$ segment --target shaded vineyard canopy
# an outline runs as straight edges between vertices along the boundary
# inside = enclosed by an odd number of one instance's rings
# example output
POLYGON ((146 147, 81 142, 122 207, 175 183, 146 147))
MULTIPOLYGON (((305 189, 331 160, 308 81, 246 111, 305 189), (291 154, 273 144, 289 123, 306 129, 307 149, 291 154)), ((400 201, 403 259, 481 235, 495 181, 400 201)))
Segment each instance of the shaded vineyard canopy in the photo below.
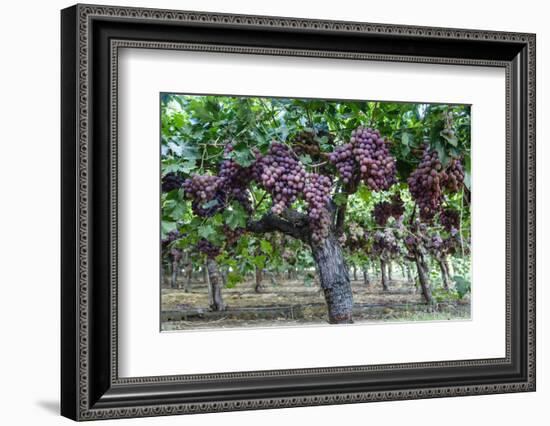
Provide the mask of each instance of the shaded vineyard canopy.
MULTIPOLYGON (((164 94, 161 99, 162 224, 163 256, 181 256, 182 252, 198 263, 215 258, 217 266, 228 268, 227 287, 238 285, 246 274, 259 269, 281 270, 291 265, 305 271, 319 266, 325 240, 334 237, 337 248, 342 247, 347 265, 362 265, 376 258, 388 259, 431 254, 435 259, 458 253, 462 258, 469 253, 470 224, 470 106, 464 105, 214 96, 196 96, 164 94), (436 192, 426 191, 427 183, 437 182, 436 192)), ((306 273, 304 280, 312 280, 311 274, 306 273)))

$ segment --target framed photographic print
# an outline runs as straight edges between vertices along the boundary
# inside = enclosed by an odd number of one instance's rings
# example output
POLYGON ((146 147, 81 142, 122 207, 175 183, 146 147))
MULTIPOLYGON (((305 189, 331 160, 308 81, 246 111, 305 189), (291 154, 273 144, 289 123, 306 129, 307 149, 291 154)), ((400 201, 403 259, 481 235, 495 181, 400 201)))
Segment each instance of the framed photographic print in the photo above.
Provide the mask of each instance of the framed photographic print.
POLYGON ((535 391, 535 35, 529 34, 84 5, 76 5, 61 12, 62 40, 62 415, 75 420, 85 420, 514 392, 535 391))

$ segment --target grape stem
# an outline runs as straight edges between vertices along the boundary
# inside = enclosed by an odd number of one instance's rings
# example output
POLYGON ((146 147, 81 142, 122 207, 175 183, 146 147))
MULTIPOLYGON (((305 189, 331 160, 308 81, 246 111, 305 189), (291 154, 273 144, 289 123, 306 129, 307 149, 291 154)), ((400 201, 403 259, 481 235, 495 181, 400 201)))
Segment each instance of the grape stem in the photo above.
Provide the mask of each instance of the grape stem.
POLYGON ((264 192, 260 199, 257 201, 254 207, 254 211, 256 211, 263 201, 267 195, 267 192, 264 192))

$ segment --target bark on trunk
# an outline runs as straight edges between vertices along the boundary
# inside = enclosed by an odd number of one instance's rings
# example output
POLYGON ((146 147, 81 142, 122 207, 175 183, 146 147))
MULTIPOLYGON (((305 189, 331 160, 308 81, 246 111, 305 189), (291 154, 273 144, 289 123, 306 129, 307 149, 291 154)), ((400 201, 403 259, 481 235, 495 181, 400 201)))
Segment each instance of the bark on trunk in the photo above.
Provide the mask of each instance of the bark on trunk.
POLYGON ((276 286, 278 285, 277 278, 276 274, 272 272, 270 272, 268 273, 270 280, 270 282, 272 286, 276 286))
POLYGON ((431 305, 433 302, 427 266, 423 257, 421 254, 416 254, 416 263, 418 275, 422 293, 426 303, 431 305))
POLYGON ((193 270, 193 268, 191 264, 190 263, 187 267, 186 275, 187 274, 186 280, 184 286, 184 292, 189 292, 190 285, 191 285, 193 270))
POLYGON ((406 267, 407 281, 410 283, 414 283, 414 279, 412 274, 410 266, 407 263, 406 267))
POLYGON ((347 265, 345 263, 341 247, 335 235, 332 232, 321 244, 312 246, 312 252, 317 265, 320 281, 320 285, 323 290, 328 309, 328 315, 329 323, 336 324, 353 323, 352 316, 353 299, 347 265))
POLYGON ((400 263, 401 273, 403 279, 406 279, 406 275, 405 268, 404 264, 400 263))
POLYGON ((295 267, 291 267, 288 271, 288 280, 293 280, 297 279, 297 269, 295 267))
POLYGON ((450 281, 449 277, 448 264, 446 263, 446 259, 438 259, 437 261, 441 272, 442 280, 444 289, 447 291, 449 290, 450 281))
POLYGON ((385 260, 381 259, 380 260, 381 278, 381 282, 383 291, 388 291, 389 289, 388 285, 387 270, 386 264, 385 260))
POLYGON ((444 260, 445 264, 447 268, 448 275, 452 283, 452 278, 454 275, 454 270, 452 262, 452 259, 450 262, 448 257, 445 257, 444 260))
POLYGON ((190 259, 189 258, 189 254, 190 253, 186 252, 185 253, 182 264, 183 264, 184 271, 184 275, 187 279, 185 280, 183 284, 184 291, 186 294, 189 290, 189 281, 190 283, 189 276, 189 270, 192 270, 192 264, 190 259))
POLYGON ((363 275, 364 285, 366 286, 370 286, 370 279, 368 270, 368 266, 366 264, 363 268, 363 275))
POLYGON ((353 277, 354 281, 357 281, 357 269, 355 265, 353 267, 353 277))
POLYGON ((260 293, 262 291, 263 287, 262 285, 263 277, 262 269, 261 269, 257 267, 255 269, 255 291, 256 293, 260 293))
POLYGON ((212 311, 224 311, 226 307, 223 301, 222 292, 222 285, 221 281, 220 272, 217 263, 214 259, 208 259, 206 263, 207 276, 209 304, 212 311))
POLYGON ((179 262, 175 260, 172 260, 171 265, 171 274, 170 287, 173 288, 177 288, 177 280, 178 274, 179 262))
POLYGON ((391 283, 393 280, 392 276, 393 274, 392 266, 392 262, 390 261, 388 261, 387 264, 387 273, 388 283, 391 283))

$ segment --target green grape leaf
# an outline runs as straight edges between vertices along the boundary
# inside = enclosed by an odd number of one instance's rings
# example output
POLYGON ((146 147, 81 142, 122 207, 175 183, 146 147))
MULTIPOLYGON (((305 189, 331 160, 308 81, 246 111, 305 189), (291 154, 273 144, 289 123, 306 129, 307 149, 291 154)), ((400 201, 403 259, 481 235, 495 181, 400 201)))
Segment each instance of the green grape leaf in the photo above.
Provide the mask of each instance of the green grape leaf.
POLYGON ((460 298, 463 298, 470 290, 471 285, 470 281, 462 276, 458 275, 454 275, 456 276, 453 276, 453 280, 455 283, 455 290, 458 294, 460 298))
POLYGON ((232 157, 236 162, 239 165, 243 167, 247 167, 251 165, 254 161, 254 156, 251 151, 247 148, 245 149, 247 150, 237 150, 233 151, 233 153, 232 157))
POLYGON ((200 226, 197 231, 199 236, 208 240, 215 234, 215 230, 211 225, 207 224, 200 226))
POLYGON ((229 208, 224 211, 224 215, 225 223, 233 230, 239 227, 243 228, 246 227, 247 217, 247 213, 241 205, 237 203, 232 203, 231 208, 229 208))
POLYGON ((235 288, 237 284, 238 284, 243 281, 243 277, 237 272, 233 271, 228 273, 227 277, 227 281, 226 288, 235 288))
POLYGON ((346 194, 342 193, 338 193, 334 195, 333 200, 336 205, 341 206, 346 204, 347 202, 348 197, 346 194))
POLYGON ((264 255, 258 255, 253 258, 253 262, 255 266, 259 269, 263 269, 264 268, 267 257, 264 255))
POLYGON ((457 148, 458 140, 456 136, 457 135, 450 136, 442 132, 441 131, 440 136, 444 139, 451 145, 457 148))
POLYGON ((311 164, 312 162, 310 155, 305 154, 307 155, 303 155, 299 156, 300 162, 306 166, 311 164))
POLYGON ((357 193, 356 193, 359 198, 366 203, 369 203, 372 197, 372 193, 365 185, 361 184, 358 189, 357 193))
POLYGON ((261 240, 260 243, 261 251, 267 254, 272 254, 273 250, 273 248, 270 242, 266 240, 261 240))
POLYGON ((465 187, 469 190, 471 190, 471 175, 469 171, 465 171, 464 174, 464 183, 465 187))
POLYGON ((161 225, 161 234, 163 238, 170 232, 176 230, 177 228, 177 223, 175 222, 168 221, 162 220, 161 225))

